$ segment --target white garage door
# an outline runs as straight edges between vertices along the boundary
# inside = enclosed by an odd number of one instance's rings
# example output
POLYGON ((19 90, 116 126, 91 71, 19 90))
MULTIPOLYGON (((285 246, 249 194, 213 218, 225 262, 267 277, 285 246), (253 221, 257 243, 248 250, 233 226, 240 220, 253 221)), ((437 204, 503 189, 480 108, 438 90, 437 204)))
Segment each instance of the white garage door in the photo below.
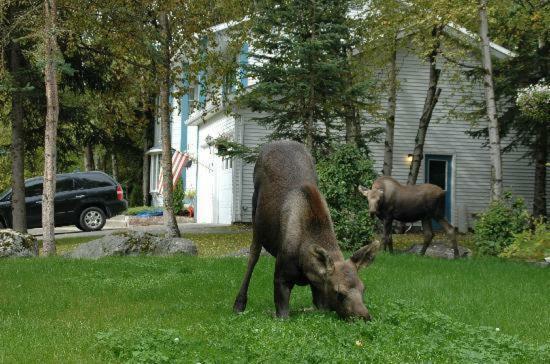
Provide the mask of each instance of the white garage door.
POLYGON ((232 159, 220 159, 221 165, 216 170, 218 171, 216 180, 217 188, 217 200, 218 204, 217 213, 217 222, 221 224, 228 224, 232 223, 232 173, 232 159))

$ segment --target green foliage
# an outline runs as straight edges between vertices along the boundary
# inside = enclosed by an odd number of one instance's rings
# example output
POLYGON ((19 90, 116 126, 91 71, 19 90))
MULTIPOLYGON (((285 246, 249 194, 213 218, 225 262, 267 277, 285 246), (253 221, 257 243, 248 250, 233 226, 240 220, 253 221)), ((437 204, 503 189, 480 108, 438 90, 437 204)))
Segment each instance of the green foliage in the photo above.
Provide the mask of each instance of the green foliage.
POLYGON ((173 193, 173 204, 174 214, 177 215, 183 215, 184 209, 185 211, 184 206, 185 192, 183 188, 183 184, 179 180, 175 187, 173 193))
POLYGON ((181 362, 189 349, 187 344, 184 341, 181 334, 174 330, 162 329, 150 330, 152 329, 144 329, 125 332, 115 331, 101 332, 96 335, 98 343, 97 347, 104 355, 106 360, 114 360, 129 363, 166 363, 181 362))
POLYGON ((336 147, 334 152, 317 163, 317 171, 319 178, 319 186, 327 201, 335 227, 336 233, 342 248, 346 250, 354 250, 370 242, 373 238, 375 222, 368 214, 368 201, 360 195, 357 189, 358 185, 370 186, 376 177, 372 160, 358 148, 349 144, 345 144, 336 147))
POLYGON ((474 226, 474 240, 478 253, 488 255, 498 255, 514 241, 514 234, 520 233, 528 227, 530 220, 530 216, 525 208, 523 200, 519 199, 512 200, 511 194, 506 194, 502 200, 493 201, 489 206, 479 217, 474 226))
POLYGON ((547 123, 550 112, 550 84, 541 81, 538 84, 532 85, 518 91, 518 95, 516 102, 520 110, 526 116, 539 122, 547 123))
POLYGON ((232 141, 231 139, 223 135, 209 142, 209 145, 215 146, 217 151, 216 154, 221 157, 232 158, 240 158, 249 163, 253 163, 256 161, 259 151, 259 146, 255 148, 248 147, 240 143, 232 141))
POLYGON ((541 218, 534 221, 534 229, 526 229, 519 233, 514 234, 514 236, 512 244, 505 248, 503 252, 498 256, 506 258, 512 258, 534 260, 541 260, 546 257, 550 257, 550 224, 541 218))

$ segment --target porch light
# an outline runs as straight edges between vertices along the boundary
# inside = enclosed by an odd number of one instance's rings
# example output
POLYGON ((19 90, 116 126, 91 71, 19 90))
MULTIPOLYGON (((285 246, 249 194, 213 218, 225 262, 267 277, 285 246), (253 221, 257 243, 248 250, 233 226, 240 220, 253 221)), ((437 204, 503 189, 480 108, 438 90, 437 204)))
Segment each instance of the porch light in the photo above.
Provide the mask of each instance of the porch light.
POLYGON ((413 155, 412 154, 408 154, 406 159, 408 163, 412 163, 413 157, 413 155))

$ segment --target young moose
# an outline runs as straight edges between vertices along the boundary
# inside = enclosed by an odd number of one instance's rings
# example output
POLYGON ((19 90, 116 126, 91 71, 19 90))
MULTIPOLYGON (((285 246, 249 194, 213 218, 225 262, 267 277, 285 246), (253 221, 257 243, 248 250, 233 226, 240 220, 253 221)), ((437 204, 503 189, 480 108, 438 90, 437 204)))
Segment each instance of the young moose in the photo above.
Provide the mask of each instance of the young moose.
POLYGON ((259 154, 254 171, 253 218, 253 236, 246 273, 234 305, 234 312, 243 312, 247 302, 247 292, 252 273, 261 251, 262 246, 276 258, 274 277, 274 298, 277 317, 286 318, 289 314, 289 302, 291 291, 294 285, 310 285, 315 306, 320 309, 334 310, 341 318, 358 317, 369 320, 370 316, 363 300, 364 286, 357 273, 359 269, 371 263, 379 246, 378 242, 366 246, 357 251, 350 259, 345 260, 339 248, 326 202, 317 187, 317 179, 313 159, 302 144, 290 141, 278 141, 264 145, 259 154))
POLYGON ((393 253, 393 244, 391 234, 393 219, 402 222, 415 222, 421 220, 424 237, 424 244, 420 254, 424 255, 433 238, 432 225, 431 220, 435 218, 444 229, 453 245, 453 249, 455 258, 459 256, 455 228, 444 218, 445 202, 445 192, 439 187, 432 184, 410 185, 402 185, 391 177, 384 176, 375 180, 370 190, 362 186, 358 186, 359 191, 367 198, 371 215, 375 215, 383 221, 383 241, 384 249, 388 248, 393 253))

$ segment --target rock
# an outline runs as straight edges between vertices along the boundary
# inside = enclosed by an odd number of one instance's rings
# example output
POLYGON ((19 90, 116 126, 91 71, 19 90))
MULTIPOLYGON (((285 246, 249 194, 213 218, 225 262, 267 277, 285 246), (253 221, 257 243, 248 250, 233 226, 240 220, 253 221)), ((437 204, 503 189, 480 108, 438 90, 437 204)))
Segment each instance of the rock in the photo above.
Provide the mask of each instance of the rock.
MULTIPOLYGON (((248 248, 243 248, 235 252, 229 253, 225 255, 221 256, 224 257, 245 257, 249 256, 250 252, 250 249, 248 248)), ((262 256, 268 256, 270 255, 263 247, 260 254, 262 256)))
POLYGON ((33 235, 25 234, 9 229, 4 229, 0 231, 0 258, 15 257, 32 257, 38 255, 38 241, 33 235))
POLYGON ((102 257, 113 256, 152 255, 160 256, 177 255, 197 255, 198 251, 196 245, 190 240, 179 238, 168 238, 154 235, 146 232, 132 231, 128 231, 117 234, 108 235, 96 240, 85 243, 78 246, 72 251, 66 254, 64 257, 82 259, 97 259, 102 257))
MULTIPOLYGON (((435 242, 430 245, 426 251, 425 255, 431 257, 447 259, 454 259, 454 252, 452 247, 441 242, 435 242)), ((466 247, 458 246, 459 253, 459 257, 467 257, 472 255, 472 251, 466 247)), ((405 252, 415 254, 420 254, 423 244, 415 244, 405 252)))

